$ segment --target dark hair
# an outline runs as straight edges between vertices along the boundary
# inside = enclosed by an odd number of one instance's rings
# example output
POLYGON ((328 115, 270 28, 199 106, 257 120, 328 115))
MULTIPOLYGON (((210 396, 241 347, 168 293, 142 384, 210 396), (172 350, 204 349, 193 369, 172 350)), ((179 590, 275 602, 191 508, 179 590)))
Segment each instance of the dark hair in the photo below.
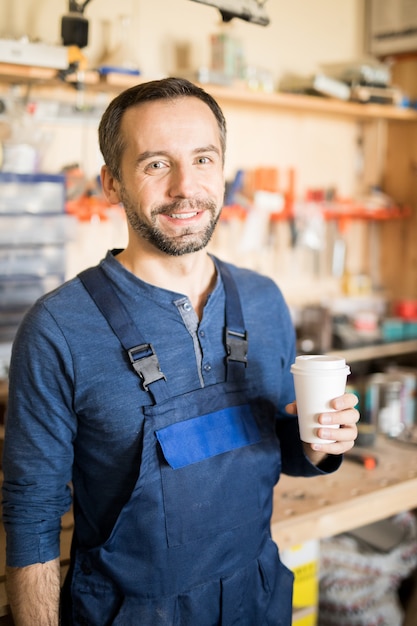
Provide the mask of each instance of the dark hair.
POLYGON ((121 173, 120 168, 123 151, 125 147, 124 138, 120 129, 124 112, 130 108, 152 100, 175 99, 185 97, 195 97, 206 103, 216 118, 219 129, 223 160, 226 146, 226 122, 222 110, 213 97, 201 88, 182 78, 169 77, 136 85, 122 92, 111 101, 103 115, 98 129, 100 149, 106 164, 115 178, 121 181, 121 173))

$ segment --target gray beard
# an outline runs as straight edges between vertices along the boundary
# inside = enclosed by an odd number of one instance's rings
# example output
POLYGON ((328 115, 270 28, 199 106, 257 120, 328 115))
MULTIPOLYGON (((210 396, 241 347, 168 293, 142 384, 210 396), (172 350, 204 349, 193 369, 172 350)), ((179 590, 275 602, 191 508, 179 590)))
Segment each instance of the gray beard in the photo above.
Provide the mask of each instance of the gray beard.
POLYGON ((150 223, 144 222, 138 215, 133 204, 130 202, 123 188, 121 191, 121 199, 126 213, 127 219, 133 231, 160 251, 170 256, 179 256, 198 251, 205 248, 210 241, 220 216, 220 210, 218 213, 216 204, 214 200, 182 201, 174 202, 168 205, 161 205, 152 211, 150 223), (161 231, 156 225, 156 216, 160 214, 174 214, 179 208, 183 209, 186 207, 189 211, 198 210, 206 210, 210 212, 211 218, 204 230, 200 232, 194 233, 192 229, 185 227, 181 232, 180 236, 173 238, 161 231))

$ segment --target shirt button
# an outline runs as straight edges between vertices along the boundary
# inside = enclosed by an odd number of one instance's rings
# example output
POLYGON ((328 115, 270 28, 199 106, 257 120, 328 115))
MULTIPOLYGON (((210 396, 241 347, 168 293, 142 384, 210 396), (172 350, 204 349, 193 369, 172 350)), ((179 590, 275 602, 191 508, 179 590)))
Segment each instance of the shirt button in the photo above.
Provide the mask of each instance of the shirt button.
POLYGON ((202 330, 199 332, 200 336, 201 337, 205 337, 205 333, 204 330, 202 330))
POLYGON ((189 302, 185 302, 183 305, 183 309, 188 312, 192 310, 192 307, 190 303, 189 302))
POLYGON ((204 370, 207 372, 211 371, 211 369, 212 369, 210 364, 208 363, 207 362, 204 366, 204 370))

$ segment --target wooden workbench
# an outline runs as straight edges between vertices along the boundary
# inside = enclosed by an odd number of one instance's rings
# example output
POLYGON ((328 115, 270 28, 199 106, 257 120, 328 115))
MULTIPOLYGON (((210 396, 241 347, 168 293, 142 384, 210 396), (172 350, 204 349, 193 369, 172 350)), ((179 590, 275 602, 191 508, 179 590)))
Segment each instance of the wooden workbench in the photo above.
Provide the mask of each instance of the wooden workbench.
POLYGON ((8 390, 8 384, 6 380, 2 379, 0 379, 0 401, 1 403, 5 403, 7 402, 8 390))
POLYGON ((417 508, 417 446, 380 437, 374 447, 368 449, 356 447, 356 451, 368 452, 376 456, 378 462, 376 468, 369 470, 347 458, 337 472, 329 475, 310 478, 298 478, 282 476, 274 494, 274 511, 272 521, 272 534, 280 549, 286 549, 308 540, 328 537, 383 519, 400 512, 417 508))

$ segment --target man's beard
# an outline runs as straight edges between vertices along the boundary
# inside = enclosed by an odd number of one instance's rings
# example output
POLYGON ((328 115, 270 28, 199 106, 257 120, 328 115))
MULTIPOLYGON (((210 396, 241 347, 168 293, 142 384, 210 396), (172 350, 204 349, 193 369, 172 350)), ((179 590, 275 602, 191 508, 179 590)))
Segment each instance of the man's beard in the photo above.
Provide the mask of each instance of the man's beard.
POLYGON ((179 256, 201 250, 207 246, 213 234, 220 215, 215 201, 211 199, 197 200, 182 200, 156 207, 151 211, 151 219, 149 223, 140 218, 133 203, 132 204, 123 186, 120 191, 121 198, 129 224, 135 233, 161 251, 171 256, 179 256), (210 212, 210 220, 203 230, 195 233, 192 228, 186 227, 174 238, 160 230, 157 225, 157 215, 162 214, 171 215, 181 210, 182 212, 206 211, 210 212))

